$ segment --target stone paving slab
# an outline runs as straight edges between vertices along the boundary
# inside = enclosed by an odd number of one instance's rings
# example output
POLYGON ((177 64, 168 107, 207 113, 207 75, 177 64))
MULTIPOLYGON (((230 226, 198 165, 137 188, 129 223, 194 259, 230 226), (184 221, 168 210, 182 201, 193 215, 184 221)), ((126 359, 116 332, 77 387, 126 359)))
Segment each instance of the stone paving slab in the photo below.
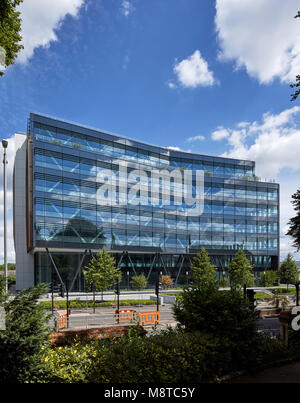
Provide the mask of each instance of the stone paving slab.
POLYGON ((300 383, 300 362, 293 363, 278 367, 266 369, 253 375, 243 375, 226 382, 227 383, 300 383))

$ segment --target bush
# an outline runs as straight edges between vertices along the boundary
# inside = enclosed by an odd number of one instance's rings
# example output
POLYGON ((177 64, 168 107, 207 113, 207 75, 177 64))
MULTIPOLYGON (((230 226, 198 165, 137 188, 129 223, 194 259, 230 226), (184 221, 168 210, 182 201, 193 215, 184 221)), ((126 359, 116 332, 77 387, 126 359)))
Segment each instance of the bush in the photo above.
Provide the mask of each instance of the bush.
POLYGON ((134 332, 120 339, 88 342, 89 344, 75 342, 73 346, 61 347, 53 349, 44 358, 51 367, 53 377, 58 378, 63 382, 73 382, 104 383, 108 382, 121 383, 154 383, 163 382, 168 383, 199 382, 213 380, 231 369, 231 352, 225 349, 223 344, 217 339, 206 335, 187 333, 179 329, 168 329, 157 333, 153 333, 147 337, 142 337, 134 332))
POLYGON ((161 283, 163 288, 166 289, 172 286, 173 285, 173 281, 171 277, 168 275, 162 275, 161 278, 161 283))
POLYGON ((131 286, 139 290, 146 288, 148 284, 147 277, 146 279, 145 275, 141 274, 142 275, 137 275, 132 277, 131 282, 131 286))
MULTIPOLYGON (((71 309, 93 307, 94 305, 92 300, 85 301, 75 300, 69 300, 69 306, 71 309)), ((145 305, 153 305, 156 303, 152 300, 140 300, 136 299, 138 300, 120 300, 120 306, 122 305, 127 306, 131 306, 140 305, 141 303, 145 305)), ((112 301, 114 300, 104 302, 95 300, 95 306, 98 307, 114 307, 116 306, 116 302, 112 301)), ((55 304, 55 305, 61 309, 66 309, 67 305, 67 304, 66 300, 57 300, 55 304)), ((51 309, 52 307, 52 302, 50 301, 41 301, 40 304, 42 306, 46 309, 51 309)))
POLYGON ((49 317, 46 315, 43 307, 37 303, 38 299, 47 292, 47 288, 44 284, 35 287, 31 287, 18 293, 13 299, 6 299, 4 305, 6 313, 6 332, 0 332, 0 383, 14 383, 33 382, 41 379, 47 372, 47 368, 41 359, 42 351, 46 348, 50 331, 47 325, 49 317))
POLYGON ((270 287, 276 285, 276 283, 278 280, 278 273, 275 271, 269 270, 265 272, 267 273, 262 272, 260 273, 259 280, 259 285, 265 287, 270 287))
POLYGON ((229 278, 225 277, 223 278, 222 276, 219 280, 219 287, 222 288, 226 288, 230 287, 230 283, 229 278))
POLYGON ((241 292, 236 290, 224 291, 219 291, 212 288, 197 288, 184 289, 183 293, 178 297, 173 307, 175 319, 189 331, 199 331, 212 334, 221 337, 227 337, 236 340, 247 340, 256 334, 256 326, 258 319, 258 313, 245 301, 241 292))
POLYGON ((259 334, 250 343, 246 340, 237 343, 226 337, 221 338, 211 335, 198 332, 187 332, 179 327, 149 334, 144 338, 133 328, 126 337, 109 340, 98 340, 87 343, 75 341, 73 345, 55 348, 45 354, 44 359, 51 368, 53 379, 57 379, 61 382, 72 383, 188 383, 213 382, 222 376, 238 370, 254 368, 263 363, 283 358, 289 354, 287 349, 278 341, 267 335, 259 334))

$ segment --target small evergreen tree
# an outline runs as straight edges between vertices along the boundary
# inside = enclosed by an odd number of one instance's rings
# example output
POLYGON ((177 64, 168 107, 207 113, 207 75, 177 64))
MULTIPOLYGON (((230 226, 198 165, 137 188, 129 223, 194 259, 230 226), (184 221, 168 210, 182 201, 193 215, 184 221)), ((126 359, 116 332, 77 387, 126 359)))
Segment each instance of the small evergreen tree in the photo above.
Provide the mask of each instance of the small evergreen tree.
POLYGON ((289 284, 293 284, 299 280, 299 275, 298 268, 296 263, 292 257, 292 256, 289 252, 286 259, 284 260, 280 266, 279 271, 279 275, 280 283, 287 284, 287 288, 289 284))
POLYGON ((216 266, 212 265, 208 254, 204 247, 202 248, 199 254, 194 257, 191 267, 191 281, 192 285, 200 288, 203 287, 208 287, 217 288, 217 283, 216 266))
POLYGON ((118 278, 121 281, 122 274, 120 269, 116 268, 116 263, 114 258, 103 247, 103 250, 98 252, 96 257, 92 258, 88 266, 86 266, 84 272, 87 289, 91 291, 91 284, 94 283, 94 290, 103 292, 108 290, 118 278))
POLYGON ((275 285, 277 281, 278 277, 278 272, 277 272, 273 270, 269 270, 265 272, 267 273, 261 272, 260 274, 259 281, 259 285, 265 287, 270 287, 275 285))
POLYGON ((229 263, 228 271, 230 279, 231 285, 234 288, 241 286, 245 284, 248 286, 252 286, 254 283, 254 276, 251 272, 252 266, 250 262, 246 256, 243 250, 238 250, 234 258, 230 264, 229 263))
POLYGON ((42 381, 47 375, 48 368, 42 358, 42 353, 48 344, 50 331, 48 324, 50 316, 46 314, 45 309, 38 303, 38 299, 47 292, 47 287, 44 283, 18 292, 13 298, 6 298, 3 304, 6 312, 6 331, 0 331, 0 383, 18 383, 42 381))

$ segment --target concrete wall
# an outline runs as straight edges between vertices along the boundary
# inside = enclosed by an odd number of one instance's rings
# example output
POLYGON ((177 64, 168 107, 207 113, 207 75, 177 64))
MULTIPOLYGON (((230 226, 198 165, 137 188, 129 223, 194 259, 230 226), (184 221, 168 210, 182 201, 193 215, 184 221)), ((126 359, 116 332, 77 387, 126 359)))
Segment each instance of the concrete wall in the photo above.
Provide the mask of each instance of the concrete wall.
POLYGON ((14 173, 13 198, 14 202, 13 210, 14 218, 14 237, 16 260, 16 289, 20 290, 28 287, 34 285, 34 256, 27 252, 26 214, 26 161, 27 135, 15 134, 15 148, 16 154, 15 158, 14 173))

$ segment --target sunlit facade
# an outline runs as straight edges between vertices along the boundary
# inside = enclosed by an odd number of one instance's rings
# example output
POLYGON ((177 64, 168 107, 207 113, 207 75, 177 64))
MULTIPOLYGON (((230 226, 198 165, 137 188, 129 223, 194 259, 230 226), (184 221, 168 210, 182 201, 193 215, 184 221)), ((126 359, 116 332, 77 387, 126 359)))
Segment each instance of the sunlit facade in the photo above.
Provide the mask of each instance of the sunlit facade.
MULTIPOLYGON (((63 281, 67 278, 72 290, 84 290, 84 278, 82 270, 92 255, 104 247, 116 258, 116 262, 122 269, 124 286, 134 274, 145 273, 150 283, 154 281, 158 272, 169 273, 178 284, 186 281, 192 257, 204 246, 208 251, 221 276, 238 249, 244 249, 256 271, 277 269, 279 252, 279 185, 272 182, 262 182, 255 175, 255 162, 202 155, 176 151, 143 143, 98 130, 32 113, 28 122, 28 131, 26 139, 26 236, 27 250, 23 252, 32 256, 33 283, 50 282, 53 275, 53 261, 63 281), (193 171, 193 191, 196 191, 194 179, 196 170, 204 172, 203 209, 199 215, 191 214, 184 201, 180 204, 175 204, 173 180, 170 181, 168 189, 171 193, 170 204, 165 205, 159 201, 155 206, 148 202, 148 194, 143 193, 143 199, 137 206, 127 203, 106 205, 99 200, 100 175, 103 170, 110 171, 119 179, 119 162, 125 162, 128 171, 141 170, 148 175, 155 169, 169 172, 176 170, 182 172, 193 171)), ((128 182, 124 188, 120 181, 115 189, 116 200, 127 200, 129 192, 128 182)), ((160 181, 159 195, 165 191, 160 181)), ((18 230, 18 222, 15 222, 15 234, 18 230)), ((21 260, 22 251, 16 252, 21 260)))

